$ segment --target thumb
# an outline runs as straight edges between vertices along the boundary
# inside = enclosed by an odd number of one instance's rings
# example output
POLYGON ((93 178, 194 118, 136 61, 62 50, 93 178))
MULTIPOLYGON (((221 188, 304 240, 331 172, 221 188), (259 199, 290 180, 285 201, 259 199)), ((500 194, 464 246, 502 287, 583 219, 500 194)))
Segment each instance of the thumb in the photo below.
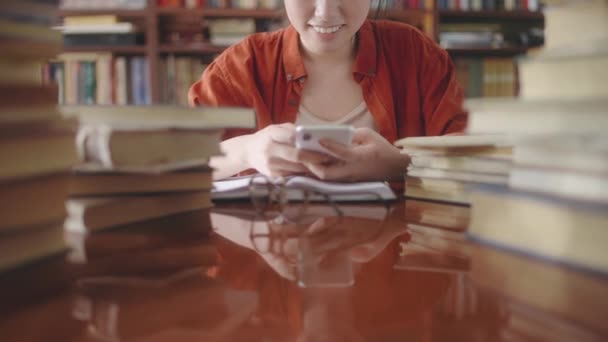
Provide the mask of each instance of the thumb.
POLYGON ((270 132, 270 138, 275 142, 284 144, 293 145, 295 142, 295 129, 293 125, 287 124, 277 125, 273 126, 270 132))
POLYGON ((350 160, 353 154, 350 146, 342 144, 330 139, 319 139, 319 144, 333 154, 341 159, 346 160, 350 160))
POLYGON ((372 139, 374 133, 376 132, 366 127, 362 127, 364 128, 358 128, 354 131, 353 138, 353 144, 365 144, 370 140, 372 139))

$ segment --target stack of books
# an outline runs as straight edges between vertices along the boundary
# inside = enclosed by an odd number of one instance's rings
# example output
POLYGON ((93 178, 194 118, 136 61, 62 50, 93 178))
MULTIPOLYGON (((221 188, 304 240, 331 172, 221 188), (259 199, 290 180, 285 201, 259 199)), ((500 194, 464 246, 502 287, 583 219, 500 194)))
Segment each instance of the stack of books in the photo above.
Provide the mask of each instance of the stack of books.
POLYGON ((208 24, 211 44, 222 46, 229 46, 237 43, 246 37, 256 32, 256 24, 254 19, 215 19, 213 20, 209 20, 208 24))
POLYGON ((121 22, 116 15, 92 15, 88 16, 68 16, 63 18, 63 25, 55 27, 64 34, 64 47, 76 47, 103 46, 107 47, 122 46, 127 46, 143 44, 144 40, 143 34, 138 33, 138 29, 132 22, 121 22))
POLYGON ((608 1, 560 1, 560 5, 547 9, 547 47, 537 55, 523 60, 521 64, 522 77, 521 98, 509 101, 470 102, 469 132, 473 134, 486 133, 508 134, 517 140, 513 152, 513 166, 510 173, 509 187, 479 187, 471 195, 473 204, 470 234, 474 239, 580 268, 603 273, 608 272, 608 256, 604 249, 608 241, 608 157, 608 88, 604 82, 608 77, 608 27, 603 24, 592 34, 562 18, 573 16, 576 20, 606 23, 608 19, 608 1), (561 25, 568 25, 571 32, 577 32, 576 39, 560 38, 554 29, 561 25))
POLYGON ((409 198, 431 200, 467 205, 470 203, 467 187, 473 183, 506 185, 508 180, 508 174, 511 164, 511 156, 512 148, 510 140, 504 135, 465 135, 461 136, 417 137, 406 138, 394 143, 402 148, 402 152, 412 157, 410 165, 405 176, 405 196, 409 198))
POLYGON ((2 52, 0 60, 0 157, 2 164, 0 171, 0 270, 5 270, 65 250, 63 238, 63 222, 66 213, 64 205, 68 189, 69 169, 78 161, 74 145, 75 125, 69 120, 64 120, 57 108, 57 87, 42 85, 41 69, 46 59, 53 58, 61 48, 61 35, 50 28, 51 23, 56 20, 57 2, 21 1, 3 1, 0 7, 2 14, 0 21, 0 45, 2 52))
POLYGON ((219 144, 224 127, 255 128, 255 116, 252 109, 232 108, 188 108, 172 106, 139 107, 133 106, 75 106, 64 108, 66 116, 79 118, 80 123, 77 140, 80 161, 69 184, 70 198, 67 204, 68 217, 66 221, 66 229, 70 231, 87 232, 210 207, 211 171, 208 165, 209 157, 220 154, 219 144))

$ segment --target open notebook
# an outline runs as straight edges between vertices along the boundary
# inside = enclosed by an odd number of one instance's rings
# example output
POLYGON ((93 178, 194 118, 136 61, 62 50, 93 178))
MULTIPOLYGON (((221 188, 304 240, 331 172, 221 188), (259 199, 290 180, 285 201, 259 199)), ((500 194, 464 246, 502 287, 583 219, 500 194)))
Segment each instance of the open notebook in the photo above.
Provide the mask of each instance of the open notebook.
MULTIPOLYGON (((293 176, 285 179, 284 186, 287 192, 287 198, 295 201, 304 199, 304 193, 302 189, 308 190, 330 196, 333 201, 362 201, 395 200, 396 196, 387 183, 378 181, 374 182, 361 182, 349 183, 327 182, 303 176, 293 176)), ((213 182, 212 197, 213 200, 227 200, 248 198, 250 194, 250 187, 251 179, 255 177, 255 183, 264 182, 265 178, 253 175, 253 176, 234 177, 224 180, 213 182)), ((313 197, 310 200, 324 200, 322 196, 313 197)))

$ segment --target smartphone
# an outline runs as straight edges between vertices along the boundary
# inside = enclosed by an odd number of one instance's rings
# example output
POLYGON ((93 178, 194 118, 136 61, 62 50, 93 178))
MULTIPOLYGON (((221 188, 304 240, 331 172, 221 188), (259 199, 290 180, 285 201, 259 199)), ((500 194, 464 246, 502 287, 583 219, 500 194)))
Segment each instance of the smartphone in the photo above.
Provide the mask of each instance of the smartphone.
POLYGON ((320 145, 319 142, 322 139, 330 139, 347 146, 351 145, 354 131, 354 127, 347 125, 301 125, 296 127, 296 148, 315 151, 331 155, 335 157, 338 157, 320 145))
POLYGON ((329 287, 350 287, 354 285, 354 276, 353 263, 351 259, 349 250, 333 251, 324 254, 320 261, 318 251, 316 252, 308 239, 301 239, 298 243, 298 255, 296 268, 297 272, 297 280, 298 286, 302 288, 329 287))

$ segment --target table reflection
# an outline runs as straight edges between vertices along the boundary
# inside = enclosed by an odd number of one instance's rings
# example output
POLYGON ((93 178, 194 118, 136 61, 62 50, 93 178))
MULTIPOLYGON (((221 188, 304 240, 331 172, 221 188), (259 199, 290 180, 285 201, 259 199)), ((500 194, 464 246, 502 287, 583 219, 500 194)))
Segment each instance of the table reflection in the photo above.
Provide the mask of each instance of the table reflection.
MULTIPOLYGON (((215 242, 220 254, 217 277, 235 288, 256 290, 260 296, 259 317, 269 324, 283 324, 288 326, 295 340, 308 341, 334 341, 379 340, 386 334, 417 339, 423 338, 430 330, 432 309, 447 291, 454 275, 448 274, 403 270, 394 268, 400 257, 402 243, 407 243, 410 238, 405 220, 403 206, 386 207, 381 204, 373 205, 340 204, 340 215, 327 206, 309 205, 305 220, 268 220, 268 216, 237 208, 216 208, 210 212, 215 242)), ((291 217, 289 211, 281 217, 291 217)))

